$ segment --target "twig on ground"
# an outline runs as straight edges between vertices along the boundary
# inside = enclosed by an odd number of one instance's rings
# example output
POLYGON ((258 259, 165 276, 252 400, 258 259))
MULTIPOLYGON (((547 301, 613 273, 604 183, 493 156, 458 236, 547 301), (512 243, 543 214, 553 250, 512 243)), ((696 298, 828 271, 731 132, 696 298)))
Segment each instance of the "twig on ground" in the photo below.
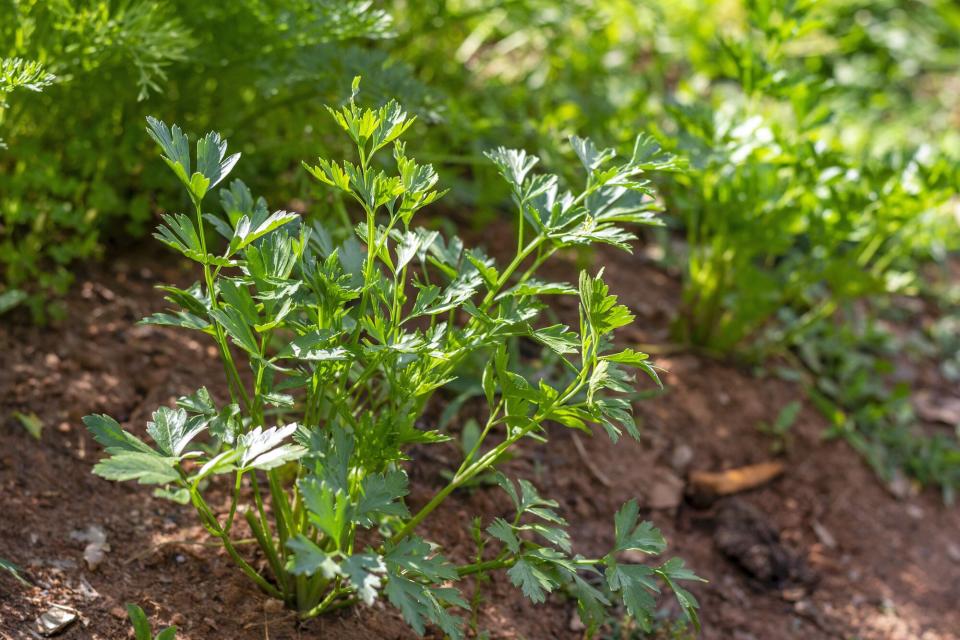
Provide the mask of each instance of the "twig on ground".
POLYGON ((572 438, 580 458, 587 470, 604 486, 608 488, 612 487, 612 483, 591 461, 583 444, 577 433, 572 433, 572 438))

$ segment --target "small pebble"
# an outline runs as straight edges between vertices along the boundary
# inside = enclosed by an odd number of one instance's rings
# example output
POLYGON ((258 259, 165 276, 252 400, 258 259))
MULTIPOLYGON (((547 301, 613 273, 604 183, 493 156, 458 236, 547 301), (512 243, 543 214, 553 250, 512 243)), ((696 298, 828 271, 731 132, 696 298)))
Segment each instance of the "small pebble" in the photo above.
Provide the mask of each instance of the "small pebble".
POLYGON ((960 545, 951 542, 947 544, 946 548, 947 554, 951 559, 956 562, 960 562, 960 545))
POLYGON ((688 468, 694 457, 694 452, 692 448, 685 444, 681 444, 673 449, 670 461, 672 468, 679 473, 683 473, 688 468))
POLYGON ((569 622, 569 627, 570 631, 575 632, 583 632, 586 628, 579 615, 575 610, 569 622))

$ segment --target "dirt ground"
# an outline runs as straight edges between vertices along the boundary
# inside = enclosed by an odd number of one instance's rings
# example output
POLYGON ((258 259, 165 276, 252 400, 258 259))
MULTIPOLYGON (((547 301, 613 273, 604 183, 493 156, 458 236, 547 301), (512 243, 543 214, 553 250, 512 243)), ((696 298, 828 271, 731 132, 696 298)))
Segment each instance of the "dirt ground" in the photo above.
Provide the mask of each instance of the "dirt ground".
MULTIPOLYGON (((757 378, 750 370, 681 352, 657 356, 668 391, 636 404, 645 431, 641 444, 625 439, 614 447, 603 434, 575 439, 569 431, 554 426, 549 449, 531 444, 511 465, 510 473, 531 479, 545 494, 558 500, 571 523, 576 550, 585 554, 608 548, 613 536, 612 516, 622 502, 635 497, 668 538, 670 550, 710 582, 690 587, 702 605, 703 639, 854 638, 888 640, 960 638, 960 510, 945 507, 934 489, 897 498, 844 442, 822 440, 824 421, 810 405, 803 406, 787 454, 776 457, 757 424, 772 421, 785 404, 803 397, 800 387, 773 377, 757 378), (717 471, 778 458, 786 464, 783 475, 760 488, 707 504, 683 499, 688 476, 694 470, 717 471)), ((191 508, 152 497, 151 488, 103 481, 89 472, 101 452, 82 426, 82 415, 103 411, 141 432, 152 409, 223 375, 212 347, 187 332, 135 325, 138 319, 164 307, 156 282, 190 283, 192 276, 168 254, 145 247, 80 274, 68 301, 69 319, 56 327, 36 328, 14 313, 3 318, 0 330, 0 557, 18 563, 33 586, 24 586, 0 571, 0 639, 34 638, 35 618, 55 604, 76 609, 80 618, 58 638, 108 640, 132 637, 122 605, 140 603, 155 624, 178 624, 183 640, 234 639, 403 639, 416 637, 390 607, 359 608, 300 626, 256 591, 198 526, 191 508), (84 543, 76 534, 100 526, 111 548, 95 571, 83 559, 84 543), (36 442, 11 414, 35 412, 46 428, 36 442)), ((626 342, 664 344, 678 301, 678 281, 637 256, 604 251, 599 255, 612 290, 637 313, 636 327, 623 333, 626 342)), ((480 622, 493 638, 580 638, 574 604, 559 595, 535 609, 501 577, 488 587, 480 622)), ((509 510, 506 499, 497 488, 480 488, 451 501, 420 529, 425 537, 442 542, 454 559, 465 559, 472 548, 467 525, 475 514, 488 520, 509 510)), ((454 451, 439 448, 414 452, 412 506, 424 503, 442 484, 441 472, 454 461, 454 451)), ((573 261, 557 264, 555 273, 575 281, 573 261)), ((664 600, 664 616, 676 612, 676 604, 664 600)), ((938 385, 931 393, 950 393, 938 385)))

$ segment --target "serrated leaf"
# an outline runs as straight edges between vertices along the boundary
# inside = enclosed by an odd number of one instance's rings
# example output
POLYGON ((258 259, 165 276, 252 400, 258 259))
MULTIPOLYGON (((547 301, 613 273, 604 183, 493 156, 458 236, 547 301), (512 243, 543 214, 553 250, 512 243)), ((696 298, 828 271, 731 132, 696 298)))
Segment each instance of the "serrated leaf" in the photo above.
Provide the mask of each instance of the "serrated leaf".
POLYGON ((378 594, 378 590, 382 584, 381 574, 386 571, 386 567, 379 555, 368 553, 350 555, 342 561, 340 567, 342 572, 348 579, 350 583, 356 590, 362 601, 368 605, 372 605, 378 594))
POLYGON ((608 334, 615 329, 632 323, 634 317, 627 307, 617 304, 617 296, 609 294, 609 287, 601 280, 602 270, 595 278, 590 276, 586 271, 581 271, 579 287, 582 309, 589 325, 601 336, 608 334))
POLYGON ((93 470, 95 474, 109 480, 124 481, 136 479, 141 484, 165 484, 178 481, 181 477, 174 467, 178 459, 171 457, 165 457, 153 452, 148 453, 128 450, 118 452, 96 464, 93 470))
POLYGON ((191 164, 188 141, 179 126, 175 124, 171 127, 156 118, 147 116, 147 130, 149 134, 158 144, 169 161, 180 166, 182 173, 182 180, 187 184, 187 177, 191 172, 191 164))
POLYGON ((230 254, 243 250, 253 242, 294 220, 299 219, 299 214, 283 211, 277 211, 255 226, 248 216, 242 216, 234 229, 230 242, 230 254))
POLYGON ((612 561, 606 570, 606 577, 609 588, 615 593, 619 593, 622 600, 629 613, 637 620, 643 622, 650 619, 656 605, 655 594, 659 593, 660 589, 655 579, 656 575, 653 569, 644 565, 632 564, 620 564, 612 561))
POLYGON ((580 336, 573 332, 565 325, 560 324, 557 324, 533 331, 532 337, 549 348, 556 353, 561 355, 569 353, 574 353, 579 350, 581 343, 580 336))
POLYGON ((546 594, 556 588, 556 583, 552 578, 526 559, 521 558, 506 572, 513 584, 520 588, 524 595, 535 604, 543 603, 546 599, 546 594))
POLYGON ((435 554, 429 543, 418 537, 412 535, 388 549, 385 558, 388 566, 394 566, 421 576, 434 583, 458 579, 455 568, 441 555, 435 554))
POLYGON ((577 289, 566 283, 558 282, 546 282, 535 279, 530 279, 507 290, 498 296, 498 299, 507 296, 527 296, 550 295, 575 295, 578 293, 577 289))
POLYGON ((305 448, 294 444, 284 444, 282 443, 298 429, 297 424, 293 423, 282 427, 272 427, 265 430, 261 427, 257 427, 239 437, 238 442, 238 447, 242 452, 240 466, 245 469, 270 469, 300 457, 306 452, 305 448))
POLYGON ((375 522, 371 516, 378 515, 390 515, 402 517, 410 515, 402 499, 409 493, 407 476, 403 471, 395 470, 382 474, 373 474, 366 477, 362 484, 362 495, 358 501, 354 518, 357 523, 363 526, 372 526, 375 522))
POLYGON ((619 552, 627 550, 636 550, 648 554, 660 554, 666 549, 666 543, 661 533, 650 521, 637 522, 639 514, 639 507, 637 501, 633 499, 624 504, 615 516, 615 545, 614 552, 619 552))
POLYGON ((572 591, 578 602, 578 610, 582 621, 586 624, 588 631, 592 633, 602 622, 605 616, 605 607, 611 605, 605 596, 592 585, 575 573, 571 577, 573 581, 572 591))
POLYGON ((398 575, 390 574, 385 591, 390 602, 400 610, 406 622, 420 635, 425 634, 425 623, 429 621, 438 626, 453 640, 462 639, 461 620, 447 611, 443 603, 458 599, 457 606, 467 606, 455 589, 431 587, 398 575))
POLYGON ((656 371, 650 363, 648 354, 640 352, 627 348, 620 352, 613 354, 602 355, 601 359, 607 361, 634 367, 642 371, 662 389, 663 384, 656 371))
POLYGON ((341 346, 332 344, 337 336, 328 331, 315 331, 294 338, 291 342, 279 351, 277 355, 278 358, 293 358, 310 361, 341 361, 349 358, 349 352, 341 346))
POLYGON ((302 534, 299 534, 287 541, 287 548, 294 553, 287 560, 286 570, 296 575, 306 575, 311 576, 321 572, 326 579, 332 579, 341 572, 340 565, 311 540, 302 534))
POLYGON ((571 136, 570 143, 581 162, 587 171, 591 173, 616 156, 614 149, 609 148, 598 150, 591 140, 575 136, 571 136))
POLYGON ((196 146, 197 156, 197 173, 202 174, 206 183, 202 191, 196 194, 199 199, 208 189, 216 186, 227 176, 240 158, 239 152, 226 157, 227 142, 221 138, 220 134, 216 132, 208 132, 203 138, 199 139, 196 146))
POLYGON ((699 606, 697 601, 691 593, 678 586, 675 581, 680 580, 691 580, 705 582, 702 578, 698 577, 686 568, 682 559, 678 558, 672 558, 655 570, 673 592, 684 613, 698 631, 701 628, 697 610, 699 606))
POLYGON ((525 150, 508 149, 504 147, 499 147, 495 150, 484 152, 486 156, 497 166, 501 174, 516 190, 520 191, 527 176, 534 166, 539 162, 539 158, 528 154, 525 150))
POLYGON ((151 447, 135 436, 123 430, 119 424, 111 416, 94 414, 83 418, 84 423, 93 436, 95 440, 105 447, 109 453, 117 453, 121 451, 133 451, 151 454, 155 453, 151 447))
POLYGON ((519 552, 520 546, 520 541, 515 534, 511 525, 501 518, 496 518, 487 528, 487 533, 504 543, 509 550, 514 553, 519 552))
POLYGON ((257 341, 252 329, 244 319, 241 311, 229 305, 225 305, 218 309, 211 309, 209 313, 224 329, 235 344, 251 355, 259 359, 260 355, 257 341))
POLYGON ((572 542, 567 531, 559 527, 553 527, 540 524, 529 524, 520 528, 523 530, 527 530, 535 532, 552 544, 568 554, 572 551, 572 542))
POLYGON ((300 481, 299 486, 311 522, 332 540, 337 549, 341 548, 342 539, 349 515, 349 511, 351 504, 349 495, 346 491, 313 477, 309 477, 300 481))
POLYGON ((186 446, 192 439, 206 428, 207 420, 193 418, 189 420, 185 410, 181 409, 174 410, 168 407, 161 407, 152 414, 152 421, 147 423, 147 431, 156 443, 162 452, 170 456, 179 457, 186 446))
POLYGON ((388 581, 385 590, 389 600, 400 609, 406 621, 420 634, 424 633, 426 621, 433 622, 452 638, 462 638, 461 620, 446 610, 448 604, 465 608, 469 607, 456 588, 448 587, 436 587, 431 585, 457 578, 456 569, 441 556, 433 554, 429 544, 417 537, 410 537, 389 548, 384 558, 387 569, 388 581))

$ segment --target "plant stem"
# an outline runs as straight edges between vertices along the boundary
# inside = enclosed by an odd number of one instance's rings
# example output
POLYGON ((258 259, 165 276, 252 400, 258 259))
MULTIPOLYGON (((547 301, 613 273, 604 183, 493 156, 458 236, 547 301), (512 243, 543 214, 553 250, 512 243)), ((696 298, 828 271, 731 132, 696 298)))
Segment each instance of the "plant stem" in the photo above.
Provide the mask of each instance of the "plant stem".
POLYGON ((497 559, 465 565, 457 568, 457 572, 460 577, 464 577, 473 574, 512 567, 519 559, 515 556, 499 557, 497 559))

